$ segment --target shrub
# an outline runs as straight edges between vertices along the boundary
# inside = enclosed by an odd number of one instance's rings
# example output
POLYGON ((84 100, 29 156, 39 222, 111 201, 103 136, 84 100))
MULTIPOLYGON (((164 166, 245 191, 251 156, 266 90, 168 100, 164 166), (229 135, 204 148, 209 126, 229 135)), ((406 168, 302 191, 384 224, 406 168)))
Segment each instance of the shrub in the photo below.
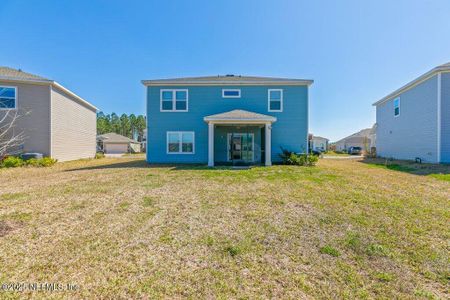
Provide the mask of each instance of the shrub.
POLYGON ((48 167, 53 165, 58 161, 49 157, 45 157, 40 159, 33 158, 28 160, 24 162, 26 166, 41 167, 48 167))
POLYGON ((281 148, 282 152, 279 156, 281 157, 283 164, 290 165, 309 166, 313 166, 317 163, 318 159, 318 157, 314 155, 301 154, 297 154, 288 150, 281 148))
POLYGON ((19 157, 13 156, 8 156, 1 161, 0 166, 1 167, 8 168, 19 167, 23 165, 24 165, 24 161, 19 157))
POLYGON ((95 155, 95 159, 101 159, 105 157, 104 153, 100 152, 97 152, 95 155))

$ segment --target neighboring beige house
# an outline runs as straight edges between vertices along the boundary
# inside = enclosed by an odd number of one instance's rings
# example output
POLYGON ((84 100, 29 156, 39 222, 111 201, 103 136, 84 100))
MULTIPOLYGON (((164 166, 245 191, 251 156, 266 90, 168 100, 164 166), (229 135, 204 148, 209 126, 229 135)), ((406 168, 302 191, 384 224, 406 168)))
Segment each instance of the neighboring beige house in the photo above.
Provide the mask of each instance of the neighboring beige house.
POLYGON ((360 131, 342 139, 334 143, 335 147, 336 147, 336 151, 347 151, 351 147, 361 147, 365 151, 369 152, 371 149, 371 147, 375 147, 375 143, 374 128, 368 128, 360 131))
POLYGON ((97 136, 97 144, 98 150, 102 151, 106 154, 122 154, 134 152, 133 153, 141 152, 141 146, 139 142, 124 136, 114 133, 108 133, 97 136))
POLYGON ((42 77, 7 67, 0 67, 0 117, 6 114, 12 114, 16 113, 20 116, 14 124, 13 131, 23 133, 25 137, 20 147, 19 152, 35 152, 63 161, 94 157, 96 149, 96 107, 56 82, 42 77))
POLYGON ((322 137, 313 135, 311 139, 311 148, 313 151, 317 151, 324 152, 328 150, 328 145, 329 139, 322 137))

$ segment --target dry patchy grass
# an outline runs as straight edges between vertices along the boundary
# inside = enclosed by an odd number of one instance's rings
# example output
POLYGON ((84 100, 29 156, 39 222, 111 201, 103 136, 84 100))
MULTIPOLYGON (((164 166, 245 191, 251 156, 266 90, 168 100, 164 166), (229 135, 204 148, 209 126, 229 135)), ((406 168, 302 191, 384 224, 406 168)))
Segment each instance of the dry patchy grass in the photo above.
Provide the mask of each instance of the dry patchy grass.
POLYGON ((225 168, 211 169, 193 166, 149 166, 140 159, 132 158, 106 159, 61 163, 49 168, 0 170, 0 282, 46 282, 75 283, 81 288, 77 291, 8 293, 0 292, 0 296, 15 298, 26 296, 38 298, 50 297, 97 298, 257 298, 445 298, 448 286, 449 270, 449 209, 450 185, 448 181, 354 161, 321 160, 314 168, 279 166, 236 171, 225 168))

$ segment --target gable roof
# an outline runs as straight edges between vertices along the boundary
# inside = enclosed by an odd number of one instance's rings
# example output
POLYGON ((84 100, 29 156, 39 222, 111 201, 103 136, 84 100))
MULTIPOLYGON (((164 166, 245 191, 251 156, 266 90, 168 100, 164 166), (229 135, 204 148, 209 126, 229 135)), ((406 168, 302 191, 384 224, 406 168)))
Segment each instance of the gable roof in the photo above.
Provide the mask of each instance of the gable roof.
POLYGON ((251 121, 258 122, 256 121, 267 122, 275 122, 276 118, 272 116, 257 113, 244 110, 233 110, 231 111, 222 113, 208 116, 204 117, 204 121, 234 121, 238 122, 247 121, 251 121))
POLYGON ((167 79, 143 80, 142 79, 142 83, 147 86, 164 85, 309 85, 313 84, 313 80, 301 79, 284 78, 266 77, 248 76, 234 75, 218 75, 216 76, 190 77, 167 79))
POLYGON ((138 142, 125 136, 115 133, 111 132, 112 133, 108 133, 100 135, 97 136, 97 140, 103 141, 104 142, 106 141, 112 143, 138 143, 138 142))
POLYGON ((97 110, 97 107, 96 107, 73 92, 61 85, 57 82, 53 80, 45 78, 41 76, 22 71, 23 70, 10 68, 8 67, 0 66, 0 81, 7 81, 24 83, 37 84, 45 84, 50 85, 55 88, 61 90, 79 101, 94 110, 97 110))
POLYGON ((354 138, 362 138, 367 137, 371 134, 372 130, 372 128, 368 128, 361 130, 355 133, 350 135, 335 142, 336 143, 344 142, 346 140, 354 138))
POLYGON ((377 106, 393 98, 410 89, 424 81, 441 72, 450 72, 450 61, 449 63, 443 64, 438 66, 434 68, 410 82, 398 89, 383 98, 372 104, 373 106, 377 106))
POLYGON ((317 136, 313 135, 312 138, 315 139, 320 139, 329 141, 330 140, 324 137, 317 136))

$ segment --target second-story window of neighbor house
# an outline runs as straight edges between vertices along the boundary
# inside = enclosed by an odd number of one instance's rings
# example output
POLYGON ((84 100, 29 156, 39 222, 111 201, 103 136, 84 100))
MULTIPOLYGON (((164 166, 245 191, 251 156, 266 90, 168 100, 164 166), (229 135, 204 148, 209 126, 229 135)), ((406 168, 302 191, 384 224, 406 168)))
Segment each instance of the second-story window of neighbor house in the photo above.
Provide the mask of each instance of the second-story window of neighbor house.
POLYGON ((16 109, 16 100, 17 92, 16 87, 0 86, 0 110, 3 110, 16 109))
POLYGON ((160 99, 160 112, 188 112, 188 89, 173 89, 169 90, 165 89, 161 90, 160 99))
POLYGON ((283 108, 283 90, 281 89, 269 89, 268 92, 268 111, 271 112, 282 112, 283 108))
POLYGON ((394 101, 394 116, 396 117, 400 115, 400 98, 395 98, 394 101))
POLYGON ((225 98, 240 98, 241 96, 241 90, 239 89, 222 89, 222 97, 225 98))

